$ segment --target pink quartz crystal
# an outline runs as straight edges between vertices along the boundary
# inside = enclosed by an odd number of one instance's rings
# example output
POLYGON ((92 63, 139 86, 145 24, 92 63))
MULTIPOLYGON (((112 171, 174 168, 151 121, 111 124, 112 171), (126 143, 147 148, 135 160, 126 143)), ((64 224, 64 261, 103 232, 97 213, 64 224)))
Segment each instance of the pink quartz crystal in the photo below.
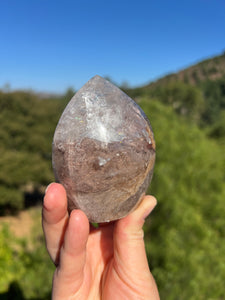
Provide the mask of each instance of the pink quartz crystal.
POLYGON ((129 97, 116 86, 99 76, 95 76, 86 83, 75 95, 67 105, 59 121, 54 134, 52 160, 56 180, 65 186, 67 194, 69 211, 75 208, 81 209, 87 216, 90 222, 106 222, 118 219, 123 217, 133 210, 149 186, 152 177, 155 159, 155 145, 153 133, 149 122, 141 108, 129 97))

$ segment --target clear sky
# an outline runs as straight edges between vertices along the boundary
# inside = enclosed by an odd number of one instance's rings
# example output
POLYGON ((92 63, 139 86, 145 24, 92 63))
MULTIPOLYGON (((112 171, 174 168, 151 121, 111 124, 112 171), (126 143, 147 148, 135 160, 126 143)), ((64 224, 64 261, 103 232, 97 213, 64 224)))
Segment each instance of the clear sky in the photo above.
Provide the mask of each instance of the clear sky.
POLYGON ((142 85, 171 72, 179 70, 206 58, 220 54, 225 51, 225 0, 141 0, 135 1, 115 0, 111 1, 89 0, 0 0, 0 88, 9 83, 12 89, 32 89, 37 91, 64 92, 68 87, 79 88, 94 75, 108 76, 119 85, 125 81, 132 86, 142 85))

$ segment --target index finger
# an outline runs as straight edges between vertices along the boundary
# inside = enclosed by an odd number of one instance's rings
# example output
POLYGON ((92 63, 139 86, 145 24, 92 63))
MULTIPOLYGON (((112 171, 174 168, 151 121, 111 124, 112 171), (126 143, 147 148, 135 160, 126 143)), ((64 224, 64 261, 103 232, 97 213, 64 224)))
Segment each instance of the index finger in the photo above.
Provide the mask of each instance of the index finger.
POLYGON ((67 226, 68 220, 67 201, 66 192, 64 188, 61 184, 56 183, 52 183, 47 188, 43 203, 42 216, 42 224, 45 237, 46 245, 48 251, 51 257, 55 264, 59 263, 58 262, 59 251, 63 241, 65 230, 67 226))

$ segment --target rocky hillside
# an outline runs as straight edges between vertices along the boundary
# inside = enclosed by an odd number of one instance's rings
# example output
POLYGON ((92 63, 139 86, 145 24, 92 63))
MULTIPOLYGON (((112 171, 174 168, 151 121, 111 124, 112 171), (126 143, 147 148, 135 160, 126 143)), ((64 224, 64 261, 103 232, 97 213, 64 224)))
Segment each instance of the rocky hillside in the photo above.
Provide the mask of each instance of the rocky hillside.
POLYGON ((123 89, 127 93, 138 102, 143 98, 155 99, 173 108, 175 112, 187 118, 201 127, 208 128, 210 132, 209 135, 213 137, 224 139, 225 129, 225 52, 224 54, 205 60, 178 72, 177 73, 168 75, 156 81, 144 86, 132 89, 123 89))
POLYGON ((180 72, 170 74, 154 82, 150 83, 142 88, 149 88, 151 89, 157 85, 163 85, 176 81, 181 81, 188 84, 197 85, 204 81, 209 81, 207 80, 214 81, 223 78, 225 75, 225 51, 222 55, 216 56, 215 57, 204 60, 185 69, 178 71, 180 72))

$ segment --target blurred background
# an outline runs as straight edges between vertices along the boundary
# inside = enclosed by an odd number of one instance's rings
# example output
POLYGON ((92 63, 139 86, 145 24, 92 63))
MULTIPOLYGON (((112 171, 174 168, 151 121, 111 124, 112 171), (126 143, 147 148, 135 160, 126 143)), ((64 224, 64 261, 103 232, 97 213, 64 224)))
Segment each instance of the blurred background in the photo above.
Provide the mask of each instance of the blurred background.
POLYGON ((0 2, 0 194, 0 299, 50 299, 52 275, 54 268, 46 252, 41 226, 41 204, 45 188, 54 179, 51 164, 51 144, 55 128, 62 111, 75 92, 93 76, 98 74, 113 82, 135 100, 144 110, 152 124, 157 146, 157 157, 154 176, 149 192, 157 197, 158 204, 153 213, 147 220, 145 226, 145 238, 150 267, 158 285, 161 299, 172 300, 199 300, 203 299, 218 300, 225 299, 224 279, 225 275, 225 68, 225 0, 149 1, 92 1, 12 0, 0 2))

